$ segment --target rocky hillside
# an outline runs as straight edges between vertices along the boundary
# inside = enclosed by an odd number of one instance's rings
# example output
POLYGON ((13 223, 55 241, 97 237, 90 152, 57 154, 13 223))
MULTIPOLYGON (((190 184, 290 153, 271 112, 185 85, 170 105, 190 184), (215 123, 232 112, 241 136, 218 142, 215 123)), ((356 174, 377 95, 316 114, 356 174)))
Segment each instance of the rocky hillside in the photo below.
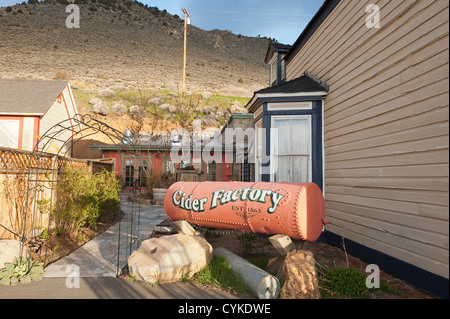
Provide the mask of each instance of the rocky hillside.
MULTIPOLYGON (((178 16, 129 0, 45 0, 41 2, 17 5, 9 8, 0 8, 0 78, 70 79, 79 88, 104 89, 134 89, 138 86, 158 90, 181 91, 183 56, 183 38, 184 22, 178 16), (65 10, 68 2, 74 2, 80 7, 80 28, 67 28, 65 23, 68 15, 65 10)), ((254 91, 267 86, 267 68, 264 64, 264 58, 270 39, 240 36, 227 31, 206 31, 189 24, 188 28, 187 91, 200 93, 205 91, 231 96, 251 96, 254 91)))

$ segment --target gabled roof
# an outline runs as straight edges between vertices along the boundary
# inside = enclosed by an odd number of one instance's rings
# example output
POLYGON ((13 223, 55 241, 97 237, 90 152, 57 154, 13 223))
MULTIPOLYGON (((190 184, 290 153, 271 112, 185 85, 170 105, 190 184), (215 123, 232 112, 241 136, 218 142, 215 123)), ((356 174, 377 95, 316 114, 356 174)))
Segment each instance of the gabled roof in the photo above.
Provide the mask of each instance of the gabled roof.
POLYGON ((304 75, 300 77, 280 84, 279 84, 256 91, 255 94, 260 94, 283 93, 295 93, 316 92, 327 92, 328 88, 324 85, 317 82, 307 75, 304 75))
POLYGON ((246 106, 249 112, 251 113, 265 101, 275 98, 295 98, 309 96, 320 97, 326 95, 329 89, 326 84, 317 79, 312 79, 315 77, 307 72, 305 74, 295 79, 254 92, 253 96, 246 106))
POLYGON ((0 79, 0 114, 16 114, 39 115, 43 115, 47 110, 55 101, 67 85, 68 81, 54 81, 34 80, 12 79, 0 79))
POLYGON ((273 42, 273 43, 270 44, 266 53, 265 62, 265 63, 269 63, 275 53, 276 52, 283 53, 287 53, 292 47, 291 45, 287 45, 273 42))

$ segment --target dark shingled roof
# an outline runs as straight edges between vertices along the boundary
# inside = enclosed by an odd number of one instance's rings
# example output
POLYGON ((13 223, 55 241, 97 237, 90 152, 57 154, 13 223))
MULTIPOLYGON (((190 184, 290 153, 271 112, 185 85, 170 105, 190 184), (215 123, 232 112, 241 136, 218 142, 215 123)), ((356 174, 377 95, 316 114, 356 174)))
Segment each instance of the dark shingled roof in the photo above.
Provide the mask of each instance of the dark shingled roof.
POLYGON ((266 88, 255 92, 255 94, 260 94, 281 93, 289 93, 312 92, 317 92, 328 91, 328 89, 312 79, 308 75, 304 75, 300 77, 283 83, 266 88))
POLYGON ((18 114, 22 113, 29 114, 38 114, 42 116, 58 97, 67 85, 68 81, 55 81, 33 80, 11 79, 0 79, 0 114, 18 114))
POLYGON ((265 63, 268 63, 269 61, 273 56, 275 52, 286 53, 292 48, 292 46, 273 42, 268 46, 268 50, 267 50, 265 59, 265 63))

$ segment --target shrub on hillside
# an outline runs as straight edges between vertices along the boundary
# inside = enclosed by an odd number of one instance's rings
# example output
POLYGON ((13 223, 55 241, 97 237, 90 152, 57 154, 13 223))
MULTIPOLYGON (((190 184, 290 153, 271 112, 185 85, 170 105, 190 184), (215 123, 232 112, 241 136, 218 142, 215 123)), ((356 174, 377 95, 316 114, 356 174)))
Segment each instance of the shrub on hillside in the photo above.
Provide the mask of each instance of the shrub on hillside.
POLYGON ((121 116, 127 113, 127 109, 126 106, 120 103, 115 103, 111 108, 112 113, 118 116, 121 116))
POLYGON ((101 90, 98 92, 98 96, 102 98, 110 98, 114 97, 115 93, 112 89, 108 88, 101 90))
POLYGON ((55 73, 54 79, 57 80, 64 80, 69 81, 71 79, 71 75, 70 72, 64 69, 58 69, 55 73))
POLYGON ((106 116, 107 115, 111 112, 109 112, 109 107, 106 105, 101 101, 99 102, 98 102, 93 106, 92 111, 94 113, 106 116))

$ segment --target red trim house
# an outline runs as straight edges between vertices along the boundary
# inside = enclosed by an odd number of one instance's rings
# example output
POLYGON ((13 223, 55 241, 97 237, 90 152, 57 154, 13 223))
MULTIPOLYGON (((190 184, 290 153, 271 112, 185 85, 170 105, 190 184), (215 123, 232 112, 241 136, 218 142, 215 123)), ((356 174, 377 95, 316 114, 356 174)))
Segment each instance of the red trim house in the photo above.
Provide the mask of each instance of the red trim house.
MULTIPOLYGON (((65 120, 73 118, 78 112, 69 82, 65 81, 24 80, 20 79, 0 79, 0 147, 6 147, 32 151, 40 137, 49 129, 55 125, 65 120)), ((59 153, 63 142, 54 141, 52 148, 55 153, 59 153)), ((71 123, 74 130, 77 129, 77 124, 71 123)), ((71 134, 69 131, 65 134, 71 134)))
POLYGON ((204 138, 201 146, 191 146, 189 153, 180 164, 181 154, 177 154, 177 159, 171 158, 172 147, 176 146, 176 142, 170 139, 169 134, 163 134, 157 138, 144 135, 140 136, 131 146, 123 143, 112 145, 90 145, 92 149, 100 150, 104 159, 114 159, 116 175, 121 178, 124 186, 128 187, 133 185, 144 186, 145 180, 145 171, 150 170, 156 175, 165 172, 177 173, 177 178, 183 175, 192 175, 187 180, 206 181, 252 181, 254 177, 254 166, 247 153, 243 154, 245 158, 242 163, 235 160, 236 143, 244 144, 239 146, 247 152, 248 148, 248 139, 244 141, 234 140, 233 145, 224 145, 224 134, 226 128, 234 129, 239 128, 244 130, 253 125, 253 114, 233 113, 218 135, 213 139, 204 138), (194 171, 182 170, 187 166, 193 167, 194 171), (232 153, 234 157, 230 160, 226 152, 232 153))

